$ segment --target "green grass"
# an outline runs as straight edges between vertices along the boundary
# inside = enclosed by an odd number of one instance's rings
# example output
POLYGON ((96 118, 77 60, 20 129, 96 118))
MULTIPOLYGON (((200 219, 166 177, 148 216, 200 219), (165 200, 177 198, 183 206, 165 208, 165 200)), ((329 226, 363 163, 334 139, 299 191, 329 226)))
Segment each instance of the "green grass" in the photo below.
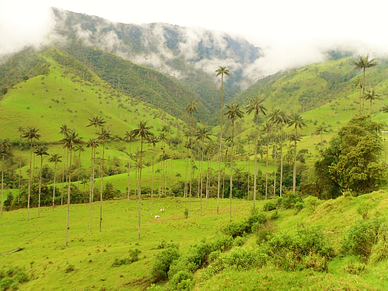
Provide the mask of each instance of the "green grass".
MULTIPOLYGON (((211 241, 221 235, 221 230, 229 221, 229 199, 221 200, 220 216, 216 214, 216 199, 210 199, 206 209, 204 204, 204 214, 200 217, 200 199, 192 199, 191 215, 188 219, 184 219, 184 209, 188 207, 188 200, 181 198, 154 199, 153 215, 161 215, 160 220, 150 216, 150 199, 142 199, 141 238, 137 239, 137 200, 116 200, 103 202, 103 215, 102 232, 98 231, 99 203, 93 204, 93 232, 89 231, 90 213, 89 204, 71 205, 70 220, 69 246, 65 248, 66 222, 66 206, 59 206, 54 211, 48 207, 42 207, 40 218, 33 218, 26 222, 26 208, 4 213, 0 219, 0 228, 2 235, 0 255, 21 247, 21 251, 1 256, 0 267, 13 266, 24 268, 31 279, 28 283, 20 285, 20 290, 66 290, 71 289, 88 290, 105 288, 107 290, 143 290, 152 283, 151 270, 157 254, 161 251, 158 247, 162 240, 178 244, 182 254, 188 251, 192 245, 205 241, 211 241), (112 267, 114 260, 128 257, 129 250, 140 249, 139 261, 126 265, 112 267), (164 214, 159 212, 159 208, 165 208, 164 214), (70 267, 74 267, 74 271, 65 271, 70 267)), ((358 275, 350 274, 343 270, 350 261, 357 263, 358 259, 350 256, 338 257, 328 263, 328 273, 309 270, 289 272, 278 269, 270 264, 262 268, 243 270, 228 268, 207 280, 202 279, 203 269, 198 270, 194 277, 196 290, 298 290, 338 290, 344 288, 348 290, 384 290, 388 289, 387 261, 366 265, 366 271, 358 275)), ((314 210, 304 209, 296 216, 294 210, 279 210, 279 217, 276 223, 278 231, 294 232, 299 224, 322 229, 337 253, 340 249, 340 243, 348 228, 360 218, 356 207, 365 201, 373 206, 369 213, 369 217, 388 214, 388 201, 385 190, 373 193, 355 198, 349 197, 342 197, 324 202, 314 210)), ((238 221, 249 215, 252 201, 233 200, 233 220, 238 221)), ((256 248, 254 235, 249 235, 244 248, 256 248)), ((257 206, 260 212, 265 201, 260 201, 257 206)), ((30 214, 37 213, 37 208, 32 208, 30 214)))

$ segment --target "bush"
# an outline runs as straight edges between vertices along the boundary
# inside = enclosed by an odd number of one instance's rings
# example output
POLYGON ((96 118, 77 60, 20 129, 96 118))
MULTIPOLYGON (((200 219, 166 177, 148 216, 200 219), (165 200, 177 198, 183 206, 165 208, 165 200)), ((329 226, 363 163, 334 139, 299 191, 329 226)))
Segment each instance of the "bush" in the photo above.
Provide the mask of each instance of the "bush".
POLYGON ((371 207, 367 202, 364 202, 360 204, 357 208, 357 213, 361 215, 363 219, 366 219, 368 215, 368 213, 371 207))
POLYGON ((296 194, 292 192, 288 193, 290 194, 283 194, 283 196, 278 198, 277 201, 278 206, 283 208, 286 209, 294 208, 297 203, 303 203, 303 199, 299 196, 296 194))
POLYGON ((171 289, 174 290, 191 290, 191 289, 194 284, 190 284, 191 281, 192 283, 193 274, 190 273, 185 271, 180 271, 173 276, 170 282, 171 289), (184 281, 186 281, 182 284, 180 284, 184 281))
POLYGON ((342 246, 343 252, 360 256, 366 260, 371 254, 373 245, 377 243, 379 235, 385 234, 386 232, 385 217, 379 217, 377 218, 373 218, 369 220, 363 220, 359 221, 354 225, 350 227, 348 231, 347 236, 343 241, 342 246))
POLYGON ((66 267, 65 272, 68 273, 72 272, 76 270, 74 265, 70 264, 66 267))
POLYGON ((0 290, 17 290, 19 285, 23 283, 28 282, 30 279, 26 272, 22 269, 18 267, 12 267, 8 268, 0 269, 0 290))
POLYGON ((303 202, 296 202, 294 207, 295 207, 296 212, 295 214, 299 213, 304 207, 304 206, 303 202))
POLYGON ((232 222, 227 225, 223 230, 223 234, 230 235, 234 238, 238 236, 243 236, 246 234, 252 233, 252 227, 263 224, 263 223, 267 221, 266 216, 263 214, 253 214, 247 219, 245 219, 239 222, 232 222))
POLYGON ((281 269, 290 271, 301 270, 307 268, 312 268, 317 271, 322 271, 327 270, 327 260, 333 256, 333 250, 329 247, 327 247, 322 232, 316 229, 310 229, 303 226, 299 226, 296 234, 291 235, 286 233, 282 233, 272 236, 263 247, 267 255, 272 258, 273 263, 281 269))
POLYGON ((235 246, 239 246, 239 247, 244 245, 246 240, 245 238, 239 236, 235 238, 234 243, 235 246))
POLYGON ((304 201, 305 207, 313 212, 314 212, 317 207, 323 202, 316 197, 314 196, 308 196, 308 197, 304 199, 304 201))
POLYGON ((269 201, 268 202, 264 204, 263 209, 263 211, 271 211, 276 209, 277 208, 275 204, 273 202, 269 201))
POLYGON ((140 250, 136 249, 135 250, 131 250, 129 253, 129 257, 121 259, 115 258, 114 263, 113 261, 112 267, 124 265, 128 265, 133 263, 134 262, 139 260, 138 256, 141 252, 140 250))
POLYGON ((178 248, 173 246, 167 246, 162 252, 157 255, 152 271, 152 275, 155 283, 164 280, 168 279, 168 273, 170 269, 170 267, 173 261, 178 259, 180 255, 179 254, 178 248))

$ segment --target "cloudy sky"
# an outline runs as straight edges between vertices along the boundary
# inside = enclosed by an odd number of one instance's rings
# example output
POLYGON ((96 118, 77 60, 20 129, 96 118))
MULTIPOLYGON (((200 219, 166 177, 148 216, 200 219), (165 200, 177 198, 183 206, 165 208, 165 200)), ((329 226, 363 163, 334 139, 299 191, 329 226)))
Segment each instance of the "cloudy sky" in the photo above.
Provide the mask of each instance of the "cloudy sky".
POLYGON ((330 0, 323 1, 305 0, 259 0, 219 1, 199 0, 193 1, 171 0, 111 0, 107 1, 71 0, 0 0, 0 54, 16 51, 29 44, 38 44, 44 40, 51 28, 52 20, 48 7, 52 6, 74 11, 102 17, 115 22, 132 23, 140 23, 163 22, 182 26, 199 27, 241 35, 255 45, 263 48, 267 58, 266 66, 297 66, 321 60, 323 48, 344 47, 359 53, 368 53, 374 56, 382 56, 388 49, 388 43, 386 18, 388 3, 381 0, 358 1, 330 0))

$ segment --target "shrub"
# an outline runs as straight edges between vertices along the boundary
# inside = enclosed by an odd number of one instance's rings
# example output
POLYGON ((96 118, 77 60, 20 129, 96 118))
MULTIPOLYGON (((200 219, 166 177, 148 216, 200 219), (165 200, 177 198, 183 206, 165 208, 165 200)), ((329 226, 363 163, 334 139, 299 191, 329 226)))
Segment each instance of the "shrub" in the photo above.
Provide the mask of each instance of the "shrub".
POLYGON ((17 290, 19 285, 23 283, 28 282, 30 279, 26 272, 22 269, 18 267, 12 267, 8 268, 0 269, 0 290, 17 290))
POLYGON ((272 213, 270 218, 272 219, 270 220, 275 220, 279 218, 278 211, 277 209, 276 211, 272 213))
POLYGON ((349 262, 347 265, 342 268, 344 271, 350 274, 358 275, 363 271, 364 271, 366 267, 365 264, 361 263, 357 263, 349 262))
POLYGON ((173 246, 169 247, 168 245, 162 252, 157 255, 152 271, 152 275, 155 282, 166 280, 168 277, 168 273, 170 269, 170 266, 174 260, 176 260, 180 257, 179 252, 177 248, 173 246))
POLYGON ((379 217, 377 218, 373 218, 369 220, 363 220, 359 221, 354 225, 349 228, 347 235, 343 241, 342 246, 343 252, 352 254, 360 256, 365 259, 369 257, 371 253, 373 245, 377 243, 379 234, 386 233, 385 218, 383 217, 379 217))
POLYGON ((268 202, 264 204, 263 209, 263 211, 271 211, 276 209, 276 205, 273 202, 269 201, 268 202))
POLYGON ((185 271, 179 271, 179 272, 175 274, 172 278, 170 282, 171 289, 174 290, 191 290, 192 285, 188 283, 190 282, 186 282, 182 284, 181 285, 182 281, 191 281, 192 283, 193 274, 185 271))
POLYGON ((303 202, 296 202, 294 207, 295 207, 296 212, 295 214, 299 213, 304 207, 304 206, 303 202))
POLYGON ((68 273, 75 271, 75 266, 71 264, 70 264, 66 267, 65 272, 68 273))
POLYGON ((314 196, 308 196, 308 197, 304 199, 304 201, 305 207, 313 212, 314 212, 317 207, 323 202, 316 197, 314 196))
POLYGON ((287 209, 294 208, 295 206, 298 202, 302 202, 303 204, 303 199, 299 196, 296 194, 292 192, 288 193, 290 194, 283 194, 283 196, 278 198, 277 201, 278 206, 287 209))
POLYGON ((272 236, 263 247, 267 255, 272 258, 273 263, 281 269, 293 271, 294 270, 299 270, 307 268, 312 268, 317 271, 322 271, 327 270, 327 260, 333 256, 333 250, 329 247, 327 247, 324 239, 323 234, 320 230, 306 228, 303 226, 299 226, 296 234, 291 235, 286 233, 282 233, 272 236))
POLYGON ((224 234, 230 235, 234 238, 238 236, 243 236, 246 234, 252 233, 252 227, 255 226, 262 224, 267 221, 266 216, 263 214, 253 214, 247 219, 245 219, 239 222, 232 222, 227 225, 223 230, 224 234))
POLYGON ((372 248, 372 249, 369 261, 373 264, 387 259, 388 257, 388 241, 386 237, 386 234, 382 235, 379 235, 379 239, 377 243, 372 248))
POLYGON ((239 246, 239 247, 244 245, 246 240, 245 239, 245 238, 239 236, 235 238, 234 243, 235 246, 239 246))
POLYGON ((366 219, 368 215, 368 213, 371 207, 369 206, 371 205, 365 202, 361 203, 357 208, 357 213, 361 215, 363 219, 366 219))
POLYGON ((124 265, 128 265, 134 262, 139 260, 138 256, 141 252, 140 250, 136 249, 135 250, 131 250, 129 253, 129 257, 121 259, 115 258, 114 263, 113 261, 112 267, 124 265))
POLYGON ((184 215, 186 219, 188 218, 189 214, 189 212, 187 208, 184 210, 184 215))

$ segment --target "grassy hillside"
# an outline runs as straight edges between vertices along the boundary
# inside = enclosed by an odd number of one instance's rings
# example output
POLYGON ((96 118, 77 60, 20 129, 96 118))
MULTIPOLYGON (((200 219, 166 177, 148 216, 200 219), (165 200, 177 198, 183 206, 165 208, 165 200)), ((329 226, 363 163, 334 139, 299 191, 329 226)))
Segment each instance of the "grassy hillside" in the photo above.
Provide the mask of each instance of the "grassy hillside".
MULTIPOLYGON (((31 280, 20 285, 20 290, 40 289, 44 290, 76 288, 86 290, 97 288, 111 290, 143 290, 153 282, 152 269, 165 244, 172 243, 179 246, 179 253, 183 257, 190 250, 194 255, 195 246, 200 247, 205 243, 210 244, 223 237, 222 231, 229 222, 229 200, 221 200, 221 214, 216 216, 216 200, 210 199, 202 218, 199 213, 199 200, 193 199, 191 205, 191 217, 184 219, 184 209, 188 207, 188 199, 167 199, 154 200, 153 215, 160 214, 161 220, 150 216, 150 200, 142 200, 142 237, 137 239, 137 202, 122 200, 104 202, 104 216, 102 233, 97 230, 97 215, 93 221, 93 232, 89 232, 90 211, 88 205, 71 205, 70 242, 68 247, 64 247, 66 207, 57 207, 54 211, 50 208, 43 208, 40 218, 25 220, 26 209, 3 213, 0 226, 3 238, 0 247, 1 260, 0 268, 20 267, 31 280), (139 249, 138 261, 128 264, 112 266, 115 261, 128 258, 135 249, 139 249), (165 208, 164 214, 159 212, 159 208, 165 208), (19 248, 18 252, 6 253, 19 248)), ((194 290, 234 290, 238 289, 273 290, 334 290, 346 288, 350 290, 386 290, 388 279, 385 271, 387 267, 386 245, 373 244, 372 253, 367 259, 355 256, 342 250, 342 243, 350 228, 361 223, 360 209, 369 204, 365 222, 372 221, 377 217, 384 220, 386 226, 387 208, 386 192, 381 191, 355 198, 343 197, 313 205, 305 200, 305 208, 297 213, 292 209, 278 208, 278 219, 271 221, 272 238, 282 234, 295 235, 302 225, 309 229, 315 229, 322 232, 324 241, 332 248, 333 256, 328 260, 326 271, 319 271, 317 266, 313 265, 315 259, 310 257, 312 265, 291 271, 285 269, 268 257, 266 264, 258 267, 248 262, 255 262, 255 257, 244 257, 244 253, 250 256, 261 247, 256 243, 260 236, 259 232, 235 238, 232 248, 217 256, 225 260, 221 269, 214 269, 216 262, 208 258, 204 266, 193 274, 194 290), (380 253, 380 260, 375 260, 380 253)), ((252 202, 233 200, 233 221, 238 222, 249 216, 252 202)), ((258 202, 259 212, 269 219, 275 212, 261 212, 266 201, 258 202)), ((160 282, 160 290, 170 290, 171 283, 160 282)), ((97 203, 93 206, 96 213, 99 207, 97 203)), ((277 247, 280 253, 286 245, 277 247)))

